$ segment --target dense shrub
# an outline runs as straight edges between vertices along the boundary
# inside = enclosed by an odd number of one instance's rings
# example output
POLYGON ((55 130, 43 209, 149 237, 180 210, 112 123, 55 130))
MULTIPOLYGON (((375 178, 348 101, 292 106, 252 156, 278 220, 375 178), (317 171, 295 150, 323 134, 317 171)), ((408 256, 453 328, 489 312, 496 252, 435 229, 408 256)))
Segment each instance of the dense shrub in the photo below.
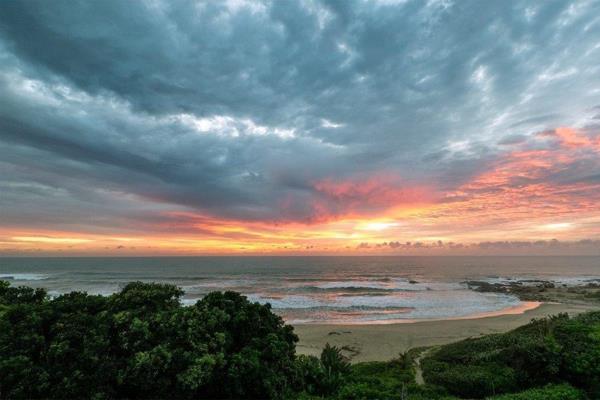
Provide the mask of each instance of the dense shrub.
POLYGON ((350 383, 343 387, 340 394, 340 398, 349 399, 356 399, 363 398, 370 399, 374 398, 383 399, 390 399, 401 398, 401 394, 407 394, 409 385, 413 384, 414 380, 414 371, 412 367, 412 362, 409 364, 404 363, 402 359, 395 359, 388 362, 366 362, 353 365, 351 373, 347 379, 350 383))
POLYGON ((569 385, 563 384, 558 385, 549 385, 542 388, 538 388, 530 389, 520 393, 504 395, 493 397, 493 400, 585 400, 586 398, 583 392, 569 385))
POLYGON ((327 396, 332 395, 337 392, 346 381, 350 370, 350 364, 346 358, 342 354, 340 349, 327 343, 321 354, 320 358, 302 355, 297 358, 296 365, 297 388, 306 394, 318 396, 327 396))
POLYGON ((342 354, 340 349, 334 346, 326 345, 323 350, 320 358, 302 355, 297 357, 298 380, 301 384, 299 390, 303 392, 302 398, 309 398, 313 396, 321 398, 345 400, 372 399, 390 400, 397 399, 408 399, 407 395, 411 392, 410 387, 414 388, 414 372, 411 361, 408 365, 404 359, 396 359, 386 362, 367 362, 350 365, 342 354))
POLYGON ((136 283, 128 284, 120 293, 105 297, 75 292, 50 299, 44 291, 25 288, 13 288, 5 283, 0 283, 0 396, 4 398, 202 398, 284 398, 290 390, 295 374, 295 343, 297 339, 291 327, 284 325, 282 319, 271 312, 270 307, 248 302, 246 298, 234 292, 211 293, 191 307, 182 307, 179 301, 182 291, 171 285, 136 283))
POLYGON ((596 399, 600 399, 600 312, 594 312, 581 315, 557 326, 554 331, 554 335, 563 348, 563 361, 560 376, 575 386, 580 387, 587 391, 591 398, 596 399))
POLYGON ((432 360, 423 360, 423 367, 426 371, 424 377, 428 383, 439 385, 446 388, 449 393, 459 396, 470 398, 482 398, 488 395, 496 393, 504 393, 518 390, 516 371, 510 368, 495 364, 483 365, 464 365, 460 364, 453 366, 432 360))
POLYGON ((325 389, 323 385, 325 374, 324 368, 319 358, 314 356, 299 355, 296 360, 296 389, 301 392, 314 395, 321 395, 325 394, 325 389))
POLYGON ((450 393, 458 396, 480 398, 497 394, 515 392, 555 382, 566 382, 587 392, 589 398, 600 398, 600 312, 591 312, 573 318, 563 315, 533 321, 525 326, 504 334, 489 335, 474 339, 469 339, 443 346, 436 352, 423 360, 424 377, 427 382, 442 386, 450 393))

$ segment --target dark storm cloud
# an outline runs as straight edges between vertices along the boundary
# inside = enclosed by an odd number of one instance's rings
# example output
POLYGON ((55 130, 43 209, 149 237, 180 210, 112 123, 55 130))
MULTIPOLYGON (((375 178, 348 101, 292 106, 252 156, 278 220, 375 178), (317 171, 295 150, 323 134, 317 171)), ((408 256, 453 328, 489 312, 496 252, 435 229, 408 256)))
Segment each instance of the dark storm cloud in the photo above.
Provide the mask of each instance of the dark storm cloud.
POLYGON ((7 173, 0 180, 3 221, 64 220, 80 220, 83 214, 103 214, 107 220, 88 219, 89 225, 100 226, 135 210, 161 211, 164 205, 223 217, 260 220, 312 220, 315 182, 325 179, 342 181, 383 171, 399 175, 406 186, 419 181, 449 189, 467 180, 498 157, 498 145, 520 144, 534 132, 560 125, 584 124, 592 104, 599 103, 600 25, 594 18, 600 11, 600 2, 526 2, 374 1, 174 2, 152 0, 135 2, 13 1, 0 4, 0 158, 7 173))

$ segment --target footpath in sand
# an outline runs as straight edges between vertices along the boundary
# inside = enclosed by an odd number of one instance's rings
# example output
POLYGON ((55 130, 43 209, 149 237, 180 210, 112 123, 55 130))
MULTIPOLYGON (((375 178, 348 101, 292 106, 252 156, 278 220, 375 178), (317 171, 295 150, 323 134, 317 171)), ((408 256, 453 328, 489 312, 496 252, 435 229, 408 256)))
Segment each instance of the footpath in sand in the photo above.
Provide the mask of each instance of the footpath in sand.
POLYGON ((539 307, 528 310, 522 313, 480 317, 469 319, 442 320, 382 325, 314 325, 308 324, 295 326, 295 331, 300 339, 297 348, 298 354, 319 355, 326 342, 343 348, 345 354, 350 357, 352 362, 375 361, 384 361, 397 357, 399 353, 415 347, 440 345, 471 337, 475 337, 486 334, 505 332, 527 323, 533 318, 539 318, 565 312, 573 315, 595 309, 599 309, 598 305, 580 304, 564 304, 542 303, 539 307))

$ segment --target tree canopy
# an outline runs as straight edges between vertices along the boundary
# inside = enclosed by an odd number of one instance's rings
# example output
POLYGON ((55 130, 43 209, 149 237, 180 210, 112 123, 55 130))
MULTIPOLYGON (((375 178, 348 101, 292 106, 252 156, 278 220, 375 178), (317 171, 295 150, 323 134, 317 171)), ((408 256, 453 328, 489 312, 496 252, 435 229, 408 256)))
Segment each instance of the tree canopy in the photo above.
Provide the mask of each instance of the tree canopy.
POLYGON ((4 282, 0 284, 0 396, 13 398, 283 398, 290 388, 295 369, 295 344, 298 339, 291 327, 284 324, 281 318, 272 313, 269 306, 249 302, 245 297, 233 292, 213 292, 189 307, 180 306, 181 290, 172 285, 135 282, 127 285, 118 293, 107 297, 74 292, 50 299, 43 290, 23 287, 13 288, 4 282))

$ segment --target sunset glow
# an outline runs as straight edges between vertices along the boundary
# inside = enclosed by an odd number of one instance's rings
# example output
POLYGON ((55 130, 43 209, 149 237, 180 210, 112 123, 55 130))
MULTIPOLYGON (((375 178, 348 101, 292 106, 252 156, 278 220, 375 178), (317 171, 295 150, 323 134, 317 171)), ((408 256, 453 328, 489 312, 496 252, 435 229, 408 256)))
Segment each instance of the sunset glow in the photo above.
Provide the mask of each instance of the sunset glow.
POLYGON ((165 210, 155 211, 155 223, 138 221, 136 225, 102 232, 84 229, 48 230, 36 227, 4 226, 0 232, 0 248, 7 253, 133 254, 295 254, 326 253, 427 254, 496 252, 518 239, 515 250, 528 245, 544 251, 578 250, 591 252, 599 243, 588 239, 600 235, 600 182, 578 175, 582 162, 600 171, 600 148, 597 136, 583 133, 571 128, 558 128, 507 149, 486 166, 484 171, 452 189, 444 190, 432 184, 426 189, 405 184, 399 179, 374 177, 363 181, 323 181, 315 184, 314 198, 310 199, 309 219, 302 221, 285 219, 260 221, 220 218, 189 211, 165 210))
POLYGON ((161 1, 106 7, 104 18, 95 19, 85 8, 73 13, 70 8, 28 9, 25 1, 5 8, 0 31, 0 255, 388 254, 598 254, 600 250, 600 52, 594 37, 598 24, 590 4, 578 8, 519 5, 506 14, 499 2, 477 12, 483 16, 476 21, 458 7, 428 1, 411 7, 381 2, 352 2, 352 23, 338 9, 316 2, 283 10, 274 2, 234 1, 182 6, 177 12, 161 1), (139 32, 120 17, 136 12, 139 32), (373 43, 387 43, 390 36, 398 39, 379 53, 373 43), (474 44, 461 35, 467 31, 482 40, 474 44), (548 26, 557 41, 539 30, 548 26), (37 31, 27 31, 27 23, 41 27, 37 31), (116 21, 109 27, 101 22, 107 19, 116 21))
POLYGON ((401 246, 408 253, 427 250, 431 252, 450 251, 465 246, 475 252, 484 238, 489 242, 502 242, 516 238, 522 241, 548 241, 575 242, 599 235, 600 209, 600 184, 575 175, 582 161, 600 170, 600 154, 597 139, 569 128, 559 128, 508 149, 497 157, 484 171, 451 190, 414 188, 392 179, 333 183, 328 181, 315 184, 315 197, 312 201, 311 218, 307 221, 249 221, 217 218, 190 212, 156 211, 161 222, 135 227, 124 227, 114 232, 88 232, 84 230, 48 230, 5 226, 0 234, 2 251, 98 253, 118 251, 129 254, 160 253, 170 254, 275 253, 350 253, 361 252, 396 253, 401 246), (564 174, 571 174, 571 180, 560 179, 564 174))

